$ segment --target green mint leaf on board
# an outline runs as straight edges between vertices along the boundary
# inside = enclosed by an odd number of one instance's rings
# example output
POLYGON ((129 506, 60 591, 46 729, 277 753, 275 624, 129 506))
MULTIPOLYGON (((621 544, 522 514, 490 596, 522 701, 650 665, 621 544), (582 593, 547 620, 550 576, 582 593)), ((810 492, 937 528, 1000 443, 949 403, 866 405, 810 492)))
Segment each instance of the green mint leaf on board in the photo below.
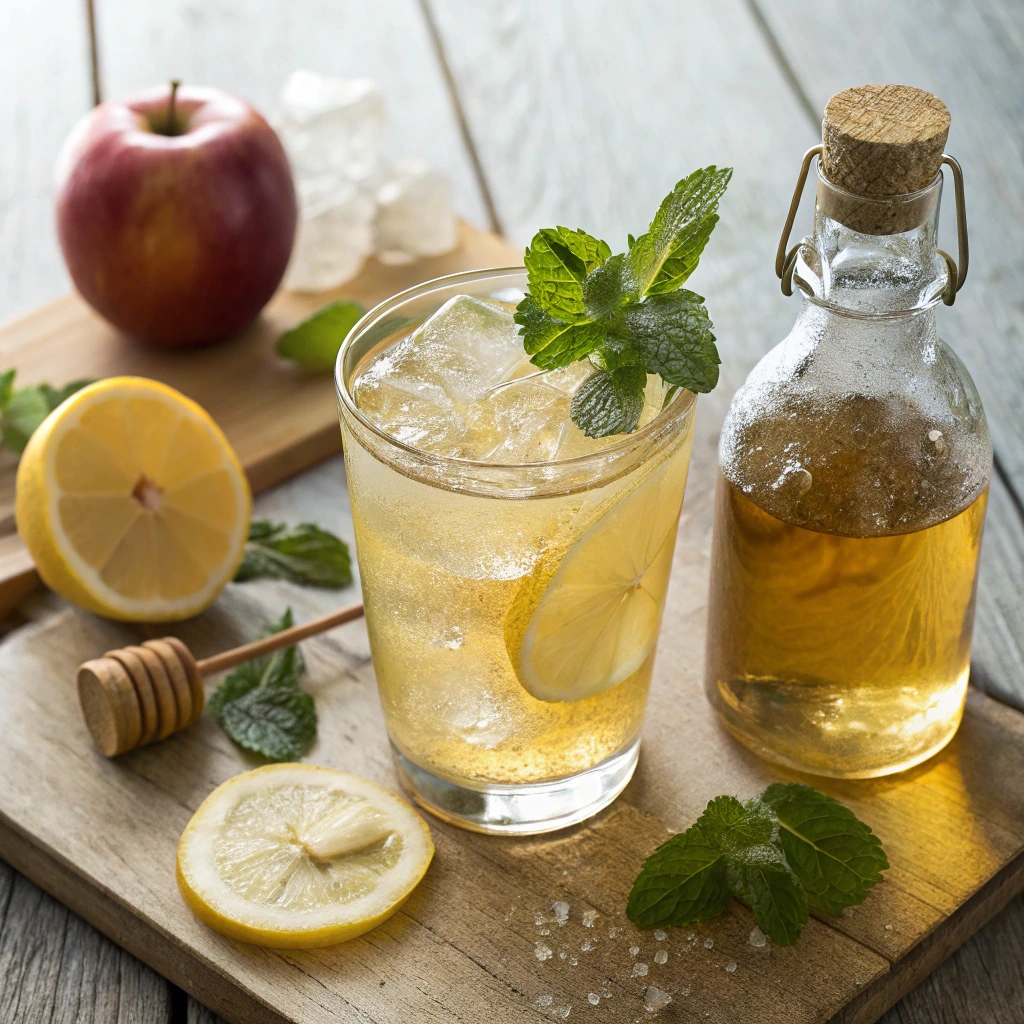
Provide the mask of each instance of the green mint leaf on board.
POLYGON ((732 168, 718 168, 712 165, 695 171, 679 182, 662 203, 647 231, 631 245, 625 261, 625 270, 631 289, 638 297, 669 292, 682 285, 694 270, 718 219, 718 202, 724 194, 732 175, 732 168))
POLYGON ((760 801, 775 812, 780 824, 779 839, 789 864, 806 891, 810 907, 837 916, 847 907, 861 903, 872 886, 882 880, 880 873, 890 866, 877 836, 848 809, 834 799, 808 786, 797 783, 778 784, 768 787, 760 801))
POLYGON ((641 928, 689 924, 715 916, 723 910, 730 892, 751 908, 759 927, 778 945, 795 944, 812 908, 838 915, 845 907, 860 904, 889 864, 876 836, 845 807, 821 792, 800 784, 776 784, 745 805, 730 795, 714 798, 691 828, 660 846, 644 864, 627 901, 627 916, 641 928))
POLYGON ((316 736, 317 722, 315 707, 311 695, 299 689, 258 688, 227 704, 222 710, 222 723, 227 733, 237 745, 272 762, 297 761, 309 748, 316 736))
MULTIPOLYGON (((298 647, 293 645, 270 655, 247 662, 233 670, 207 701, 206 708, 237 746, 272 761, 296 760, 304 754, 316 737, 317 719, 313 698, 299 688, 298 683, 306 667, 298 647)), ((288 628, 294 623, 290 607, 278 622, 270 624, 263 632, 264 637, 288 628)))
POLYGON ((330 369, 334 366, 339 349, 347 334, 363 315, 365 311, 358 303, 350 300, 338 300, 327 305, 293 328, 280 335, 276 344, 276 351, 279 356, 292 360, 312 369, 330 369))
POLYGON ((587 379, 574 394, 570 408, 571 418, 587 436, 595 438, 634 431, 643 409, 647 375, 643 367, 629 364, 597 373, 587 379))
POLYGON ((542 369, 552 369, 567 365, 585 357, 603 341, 605 335, 600 325, 593 323, 572 324, 557 320, 544 311, 532 297, 528 295, 519 304, 514 315, 515 322, 521 326, 520 334, 523 338, 525 351, 532 356, 531 362, 542 369))
POLYGON ((710 392, 718 383, 720 361, 710 320, 702 297, 685 289, 662 295, 655 295, 626 309, 624 316, 627 335, 630 341, 643 356, 643 362, 648 372, 659 374, 664 381, 700 393, 710 392))
POLYGON ((528 275, 530 294, 543 311, 556 318, 569 323, 580 322, 585 318, 583 284, 588 274, 612 255, 608 245, 582 231, 559 227, 539 230, 525 251, 524 260, 528 275))
POLYGON ((776 945, 789 946, 796 942, 808 917, 808 897, 798 878, 789 866, 783 853, 770 843, 735 851, 727 860, 727 875, 731 891, 751 909, 759 927, 776 945))
POLYGON ((304 585, 336 589, 348 586, 353 580, 350 553, 345 542, 333 534, 311 523, 301 523, 293 527, 264 520, 252 521, 243 558, 235 577, 238 582, 262 577, 277 578, 304 585))
POLYGON ((90 380, 76 380, 60 388, 55 388, 48 384, 31 385, 15 390, 14 383, 16 371, 12 369, 0 374, 0 437, 4 446, 20 456, 32 435, 50 413, 67 398, 93 381, 90 380))
POLYGON ((700 829, 696 825, 661 845, 645 862, 628 898, 627 915, 637 926, 648 930, 664 926, 684 926, 717 917, 724 909, 731 894, 726 876, 724 853, 708 842, 700 829))

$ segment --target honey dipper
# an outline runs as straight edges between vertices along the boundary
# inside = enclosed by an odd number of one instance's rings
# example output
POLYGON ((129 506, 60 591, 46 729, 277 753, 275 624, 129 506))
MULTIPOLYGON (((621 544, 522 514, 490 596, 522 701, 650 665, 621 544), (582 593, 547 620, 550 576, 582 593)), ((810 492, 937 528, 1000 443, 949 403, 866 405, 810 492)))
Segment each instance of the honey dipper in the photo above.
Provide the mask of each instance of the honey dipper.
POLYGON ((87 726, 104 756, 113 757, 163 738, 197 721, 204 707, 204 678, 273 652, 363 616, 363 604, 357 603, 266 637, 197 661, 183 641, 170 636, 115 650, 80 665, 77 674, 78 695, 87 726))

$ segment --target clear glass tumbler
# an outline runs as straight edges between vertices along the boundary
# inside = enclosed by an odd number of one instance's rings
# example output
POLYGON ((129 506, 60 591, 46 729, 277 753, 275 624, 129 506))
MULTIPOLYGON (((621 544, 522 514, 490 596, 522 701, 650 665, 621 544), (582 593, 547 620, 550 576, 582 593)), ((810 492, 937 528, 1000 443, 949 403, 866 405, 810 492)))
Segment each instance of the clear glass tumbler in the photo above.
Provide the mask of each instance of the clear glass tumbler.
POLYGON ((349 334, 338 356, 336 380, 349 487, 371 653, 399 777, 420 804, 447 821, 483 832, 531 834, 557 829, 585 819, 614 800, 634 771, 692 444, 696 395, 680 391, 652 421, 597 452, 556 462, 504 465, 451 458, 418 450, 382 432, 357 407, 352 384, 373 357, 417 327, 457 294, 513 304, 527 286, 522 268, 475 272, 438 279, 399 294, 371 311, 349 334))

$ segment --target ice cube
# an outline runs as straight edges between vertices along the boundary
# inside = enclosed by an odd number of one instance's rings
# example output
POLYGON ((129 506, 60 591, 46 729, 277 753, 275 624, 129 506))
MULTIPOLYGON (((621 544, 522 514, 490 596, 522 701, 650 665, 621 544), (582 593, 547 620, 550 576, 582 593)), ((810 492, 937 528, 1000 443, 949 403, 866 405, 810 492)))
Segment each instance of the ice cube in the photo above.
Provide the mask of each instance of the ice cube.
POLYGON ((547 385, 542 376, 514 380, 495 389, 469 408, 465 416, 466 434, 463 444, 476 446, 478 454, 469 456, 500 464, 550 462, 557 450, 564 423, 569 415, 570 399, 564 392, 547 385))
POLYGON ((276 126, 298 178, 327 174, 342 175, 356 179, 368 176, 377 166, 386 117, 382 97, 371 79, 341 79, 300 69, 289 77, 281 93, 276 126))
POLYGON ((508 378, 510 374, 523 360, 522 340, 519 336, 511 313, 493 304, 469 296, 459 295, 449 300, 411 336, 413 343, 406 356, 394 369, 401 374, 438 383, 458 407, 480 400, 494 387, 508 378))
POLYGON ((382 262, 390 264, 407 263, 421 257, 441 255, 455 248, 458 241, 457 224, 453 209, 451 184, 445 177, 421 160, 405 160, 389 165, 375 175, 375 197, 377 205, 375 253, 382 262))
POLYGON ((331 176, 322 176, 300 180, 298 186, 300 217, 295 245, 284 283, 287 289, 303 292, 319 292, 336 288, 357 274, 372 249, 375 205, 371 196, 356 183, 331 176))

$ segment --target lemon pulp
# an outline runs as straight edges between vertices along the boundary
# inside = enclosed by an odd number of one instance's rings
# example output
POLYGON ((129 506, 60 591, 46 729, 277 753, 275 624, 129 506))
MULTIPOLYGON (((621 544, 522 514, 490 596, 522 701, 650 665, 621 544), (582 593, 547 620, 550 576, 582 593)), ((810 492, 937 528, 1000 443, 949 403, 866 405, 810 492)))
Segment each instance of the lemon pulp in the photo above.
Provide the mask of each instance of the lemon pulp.
POLYGON ((330 945, 364 933, 394 913, 420 881, 432 858, 433 846, 427 825, 406 803, 376 784, 336 770, 298 764, 284 764, 255 769, 224 783, 204 801, 182 835, 177 858, 178 883, 184 899, 202 921, 230 937, 262 945, 290 948, 330 945))
POLYGON ((686 476, 673 471, 670 458, 610 508, 598 512, 596 520, 568 548, 543 554, 516 593, 505 619, 506 647, 520 682, 531 695, 543 701, 576 701, 599 694, 626 680, 643 664, 656 643, 675 545, 677 523, 686 476))
POLYGON ((252 498, 241 465, 224 435, 203 409, 172 388, 145 378, 121 377, 99 381, 66 400, 33 434, 18 467, 16 512, 19 529, 46 584, 73 603, 112 618, 155 621, 184 618, 206 608, 235 573, 247 538, 252 498))

